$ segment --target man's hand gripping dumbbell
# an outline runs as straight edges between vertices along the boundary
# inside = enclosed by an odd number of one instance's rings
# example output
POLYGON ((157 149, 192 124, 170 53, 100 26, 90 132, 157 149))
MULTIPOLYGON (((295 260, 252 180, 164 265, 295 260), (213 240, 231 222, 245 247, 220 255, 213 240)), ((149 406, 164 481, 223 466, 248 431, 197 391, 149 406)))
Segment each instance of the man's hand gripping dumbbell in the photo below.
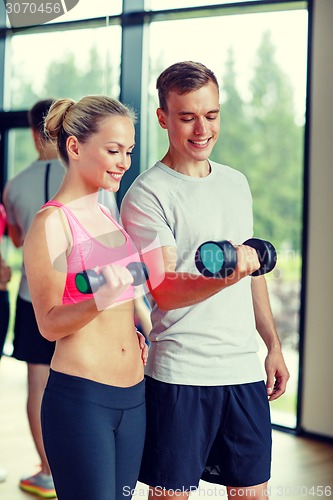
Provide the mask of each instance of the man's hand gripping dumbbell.
MULTIPOLYGON (((227 240, 223 240, 218 242, 212 241, 208 241, 200 245, 197 250, 195 256, 195 263, 197 268, 201 274, 207 277, 221 278, 225 278, 229 276, 235 271, 237 264, 237 252, 235 247, 227 240)), ((257 270, 250 274, 253 276, 259 276, 269 272, 276 266, 277 256, 274 246, 268 241, 255 238, 252 238, 245 241, 242 245, 251 247, 256 250, 260 266, 257 270)))

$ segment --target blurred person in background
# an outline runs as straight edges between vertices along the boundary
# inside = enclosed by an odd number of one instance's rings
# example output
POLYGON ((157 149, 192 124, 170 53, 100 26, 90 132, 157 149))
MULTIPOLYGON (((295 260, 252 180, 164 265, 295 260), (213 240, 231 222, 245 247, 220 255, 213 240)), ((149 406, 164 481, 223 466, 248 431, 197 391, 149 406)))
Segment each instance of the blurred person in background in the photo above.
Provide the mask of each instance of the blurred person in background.
MULTIPOLYGON (((42 496, 50 498, 55 495, 54 485, 45 453, 42 436, 40 420, 41 401, 49 372, 49 367, 54 351, 55 343, 47 340, 41 336, 37 325, 28 287, 24 264, 22 264, 21 277, 16 306, 16 315, 14 328, 13 357, 27 363, 28 386, 27 403, 27 413, 32 436, 41 462, 40 471, 33 475, 22 479, 19 484, 23 490, 42 496)), ((21 248, 33 218, 42 205, 48 201, 58 190, 65 174, 65 169, 58 157, 58 153, 54 143, 44 134, 44 119, 54 99, 45 99, 37 102, 28 112, 28 119, 38 157, 32 164, 7 182, 4 192, 4 202, 7 214, 8 224, 8 233, 15 247, 21 248)))
MULTIPOLYGON (((6 226, 6 214, 3 206, 0 202, 0 310, 1 314, 0 315, 1 319, 0 324, 0 360, 2 355, 7 333, 9 322, 10 313, 9 300, 9 296, 7 286, 11 278, 11 268, 7 265, 5 260, 2 254, 2 238, 4 234, 6 226)), ((0 473, 0 479, 1 477, 1 471, 0 473)))
MULTIPOLYGON (((0 360, 2 355, 3 349, 5 342, 8 329, 10 314, 10 309, 8 291, 7 286, 11 278, 11 268, 6 264, 5 260, 2 255, 2 238, 4 234, 6 226, 6 214, 3 206, 0 202, 0 319, 1 317, 0 326, 0 360)), ((6 481, 5 480, 7 476, 7 471, 0 467, 0 482, 6 481)))

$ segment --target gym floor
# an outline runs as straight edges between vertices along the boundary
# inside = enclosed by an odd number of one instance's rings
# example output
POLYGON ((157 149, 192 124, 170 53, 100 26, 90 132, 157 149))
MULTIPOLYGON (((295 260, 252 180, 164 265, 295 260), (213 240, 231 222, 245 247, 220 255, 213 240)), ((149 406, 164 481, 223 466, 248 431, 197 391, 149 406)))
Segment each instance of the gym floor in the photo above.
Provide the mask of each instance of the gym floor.
MULTIPOLYGON (((26 415, 26 364, 4 356, 0 364, 0 399, 1 403, 0 422, 0 468, 5 468, 8 472, 7 480, 0 484, 0 498, 4 500, 27 500, 38 497, 23 492, 17 487, 20 477, 37 472, 38 468, 38 458, 31 438, 26 415)), ((273 431, 273 452, 272 479, 269 484, 270 498, 274 500, 283 497, 290 500, 313 499, 320 496, 324 498, 333 497, 333 444, 321 441, 296 437, 290 434, 278 431, 273 431)), ((224 488, 202 482, 197 492, 192 494, 191 498, 209 498, 216 499, 226 498, 226 493, 224 488)), ((145 485, 138 483, 134 498, 147 498, 145 485)))

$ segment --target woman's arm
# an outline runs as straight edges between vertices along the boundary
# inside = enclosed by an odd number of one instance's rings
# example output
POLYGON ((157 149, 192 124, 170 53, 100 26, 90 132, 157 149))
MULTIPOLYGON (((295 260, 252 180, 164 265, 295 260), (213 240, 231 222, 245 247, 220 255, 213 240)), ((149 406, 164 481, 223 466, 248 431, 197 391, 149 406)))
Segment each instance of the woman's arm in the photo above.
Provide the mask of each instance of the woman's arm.
POLYGON ((95 297, 76 304, 61 304, 67 276, 66 253, 69 246, 68 237, 65 232, 61 217, 53 215, 59 212, 48 209, 37 214, 29 230, 24 243, 24 259, 31 297, 39 329, 42 335, 47 339, 53 341, 77 332, 83 328, 112 304, 115 300, 132 282, 133 278, 127 269, 119 266, 109 266, 102 270, 107 282, 96 292, 95 297))

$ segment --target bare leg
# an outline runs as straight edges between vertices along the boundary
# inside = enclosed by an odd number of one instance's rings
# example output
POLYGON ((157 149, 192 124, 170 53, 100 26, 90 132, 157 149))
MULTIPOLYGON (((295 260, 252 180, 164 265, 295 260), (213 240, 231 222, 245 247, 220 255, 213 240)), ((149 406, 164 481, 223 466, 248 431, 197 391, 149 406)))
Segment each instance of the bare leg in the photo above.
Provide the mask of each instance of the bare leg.
POLYGON ((185 500, 189 498, 189 493, 184 493, 182 495, 180 491, 168 490, 162 490, 161 488, 157 488, 149 487, 149 493, 148 500, 156 500, 161 498, 185 500))
POLYGON ((51 473, 46 456, 42 436, 40 416, 42 398, 49 374, 49 365, 37 364, 32 364, 28 363, 28 388, 27 411, 29 423, 32 435, 36 448, 41 460, 41 471, 45 474, 49 475, 51 473))
POLYGON ((264 500, 268 498, 268 483, 261 483, 263 484, 253 486, 245 487, 227 487, 228 499, 238 500, 242 499, 243 500, 248 498, 252 500, 264 500))

